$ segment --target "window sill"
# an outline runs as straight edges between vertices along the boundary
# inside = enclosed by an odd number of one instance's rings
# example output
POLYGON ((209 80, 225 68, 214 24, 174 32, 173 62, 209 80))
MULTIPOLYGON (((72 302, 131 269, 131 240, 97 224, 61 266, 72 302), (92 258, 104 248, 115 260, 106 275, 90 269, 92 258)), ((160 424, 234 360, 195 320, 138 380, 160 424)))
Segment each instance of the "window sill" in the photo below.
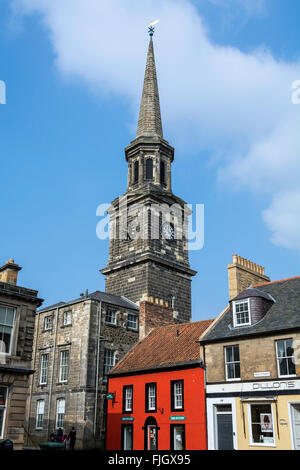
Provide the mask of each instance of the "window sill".
POLYGON ((43 333, 52 332, 52 328, 50 329, 43 329, 41 333, 43 333))
POLYGON ((105 322, 105 325, 108 326, 116 328, 119 326, 115 323, 113 323, 105 322))
POLYGON ((248 445, 251 447, 269 447, 276 448, 276 444, 259 443, 258 443, 253 443, 248 445))
POLYGON ((61 328, 65 328, 70 327, 73 325, 71 324, 65 324, 67 325, 62 325, 61 328))
POLYGON ((241 380, 241 378, 238 378, 234 379, 226 379, 226 382, 240 382, 241 380))

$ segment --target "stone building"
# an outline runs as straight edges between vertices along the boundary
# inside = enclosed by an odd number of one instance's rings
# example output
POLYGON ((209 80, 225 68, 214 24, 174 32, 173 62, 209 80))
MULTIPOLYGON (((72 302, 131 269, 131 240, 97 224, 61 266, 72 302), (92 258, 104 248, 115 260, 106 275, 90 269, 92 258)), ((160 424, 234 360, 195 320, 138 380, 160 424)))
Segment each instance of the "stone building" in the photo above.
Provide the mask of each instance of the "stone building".
POLYGON ((35 315, 36 309, 42 304, 42 300, 37 297, 38 291, 22 287, 17 285, 18 272, 22 269, 12 259, 0 268, 0 441, 8 439, 13 442, 15 450, 22 450, 24 442, 24 430, 25 410, 29 378, 33 372, 31 365, 35 315))
POLYGON ((74 425, 77 431, 77 449, 100 447, 104 438, 106 409, 107 372, 136 343, 157 326, 191 321, 191 278, 197 273, 190 268, 187 244, 187 229, 190 212, 182 199, 173 194, 171 186, 171 167, 174 157, 174 150, 163 136, 152 36, 148 51, 138 126, 137 136, 124 151, 128 165, 128 187, 125 195, 113 201, 109 210, 111 225, 109 259, 106 268, 101 271, 106 277, 106 293, 98 291, 67 303, 61 302, 39 311, 36 319, 34 353, 32 368, 36 371, 31 384, 28 409, 28 445, 35 445, 48 438, 50 433, 61 427, 67 432, 74 425))
POLYGON ((52 432, 56 433, 60 426, 67 434, 73 425, 77 432, 76 449, 100 448, 104 439, 105 425, 105 397, 107 386, 107 372, 138 340, 139 323, 138 321, 139 309, 137 305, 125 298, 97 291, 69 302, 61 302, 38 311, 35 326, 35 337, 32 368, 36 371, 31 380, 28 403, 27 429, 29 446, 38 446, 39 443, 47 441, 52 432))
POLYGON ((229 264, 229 284, 232 289, 229 305, 218 317, 201 339, 206 369, 206 386, 208 437, 208 450, 236 449, 241 450, 283 450, 300 449, 300 365, 298 352, 300 337, 300 277, 275 281, 266 280, 263 268, 235 255, 233 266, 229 264), (240 283, 232 282, 232 274, 240 283), (246 276, 248 281, 244 283, 246 276))
POLYGON ((163 133, 152 36, 150 40, 136 137, 125 150, 125 156, 128 163, 128 184, 126 194, 114 200, 108 212, 111 219, 111 234, 108 264, 101 272, 106 276, 106 291, 119 295, 123 295, 135 302, 151 297, 166 300, 174 310, 178 322, 191 321, 191 278, 197 273, 190 268, 187 241, 187 226, 190 213, 184 201, 172 192, 171 178, 174 150, 164 138, 163 133))

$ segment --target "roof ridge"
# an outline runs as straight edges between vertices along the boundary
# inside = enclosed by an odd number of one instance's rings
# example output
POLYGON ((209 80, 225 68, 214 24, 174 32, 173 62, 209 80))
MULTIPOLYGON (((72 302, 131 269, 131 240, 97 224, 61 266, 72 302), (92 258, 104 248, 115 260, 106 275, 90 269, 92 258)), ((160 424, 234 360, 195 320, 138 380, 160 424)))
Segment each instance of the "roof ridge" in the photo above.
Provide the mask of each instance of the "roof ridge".
POLYGON ((300 278, 300 276, 295 276, 293 277, 287 278, 274 281, 272 281, 264 283, 253 285, 251 286, 254 288, 267 285, 276 283, 283 282, 291 280, 300 278))

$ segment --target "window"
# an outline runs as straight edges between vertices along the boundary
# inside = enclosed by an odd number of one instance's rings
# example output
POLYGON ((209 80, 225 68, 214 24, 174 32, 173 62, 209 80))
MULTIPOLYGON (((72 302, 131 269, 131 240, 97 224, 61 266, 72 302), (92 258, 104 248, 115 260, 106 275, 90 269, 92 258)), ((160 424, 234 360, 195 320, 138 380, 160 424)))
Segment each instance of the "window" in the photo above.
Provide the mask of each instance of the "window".
POLYGON ((184 409, 184 401, 183 384, 183 380, 178 380, 174 381, 171 381, 171 411, 182 410, 184 409))
POLYGON ((293 339, 286 339, 284 340, 280 340, 276 341, 277 360, 278 370, 278 375, 281 377, 293 376, 296 375, 295 362, 293 344, 293 339))
POLYGON ((165 177, 165 163, 162 159, 160 162, 160 184, 164 185, 166 184, 165 177))
POLYGON ((63 430, 64 425, 65 407, 65 399, 63 398, 57 400, 56 419, 56 428, 62 428, 63 430))
POLYGON ((137 315, 132 314, 128 314, 127 325, 128 328, 131 329, 137 330, 138 328, 138 326, 137 315))
POLYGON ((146 412, 156 412, 157 400, 157 388, 156 383, 148 383, 150 384, 146 384, 146 412))
POLYGON ((44 410, 44 406, 45 404, 44 400, 38 400, 37 403, 37 408, 36 425, 36 429, 42 429, 43 427, 44 410))
POLYGON ((69 351, 67 350, 63 350, 65 351, 61 351, 60 356, 60 376, 59 381, 61 382, 65 382, 68 380, 69 366, 69 351))
POLYGON ((105 319, 106 323, 111 324, 116 324, 116 312, 111 310, 107 310, 106 313, 106 317, 105 319))
POLYGON ((236 380, 240 379, 240 364, 239 347, 240 346, 237 345, 233 346, 225 347, 225 362, 226 376, 226 380, 236 380))
POLYGON ((171 447, 170 445, 171 450, 185 450, 185 425, 172 424, 171 423, 170 427, 171 447))
POLYGON ((166 300, 168 303, 169 308, 174 308, 174 297, 170 295, 169 295, 166 300))
POLYGON ((15 309, 10 307, 0 306, 0 353, 11 354, 12 341, 15 318, 15 309))
POLYGON ((40 383, 41 385, 46 384, 47 384, 48 369, 49 359, 49 354, 42 354, 41 357, 41 366, 40 383))
POLYGON ((52 330, 52 316, 46 316, 44 320, 44 330, 52 330))
POLYGON ((138 183, 139 177, 139 162, 137 161, 135 161, 134 166, 134 184, 138 183))
MULTIPOLYGON (((104 376, 106 376, 115 364, 115 351, 107 349, 105 349, 104 352, 104 368, 103 372, 104 376)), ((103 377, 105 378, 107 377, 103 377)))
POLYGON ((0 390, 0 438, 3 438, 5 421, 6 412, 7 398, 7 387, 2 387, 1 385, 0 390))
POLYGON ((274 430, 273 421, 272 408, 271 404, 250 404, 250 422, 251 430, 250 434, 251 440, 251 444, 271 445, 275 445, 274 430))
POLYGON ((148 158, 146 161, 146 180, 152 180, 153 178, 153 162, 152 158, 148 158))
POLYGON ((123 413, 130 412, 134 411, 133 410, 133 385, 123 386, 123 413))
POLYGON ((63 324, 64 326, 71 325, 72 321, 72 312, 70 311, 66 312, 64 312, 63 317, 63 324))
POLYGON ((234 327, 241 326, 249 325, 251 324, 250 319, 250 306, 249 299, 245 299, 247 300, 238 301, 234 302, 233 306, 234 314, 233 316, 234 320, 234 327))

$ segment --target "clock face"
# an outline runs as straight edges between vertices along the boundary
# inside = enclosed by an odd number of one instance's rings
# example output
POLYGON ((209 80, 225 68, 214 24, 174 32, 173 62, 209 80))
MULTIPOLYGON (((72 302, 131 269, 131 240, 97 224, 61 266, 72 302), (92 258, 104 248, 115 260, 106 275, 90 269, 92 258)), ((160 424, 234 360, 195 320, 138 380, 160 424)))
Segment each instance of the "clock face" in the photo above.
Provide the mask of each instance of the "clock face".
POLYGON ((140 226, 137 219, 135 219, 129 223, 128 226, 128 235, 129 239, 136 239, 140 230, 140 226))
POLYGON ((162 227, 162 235, 165 240, 174 241, 175 239, 175 229, 173 224, 166 222, 168 223, 164 223, 162 227))

